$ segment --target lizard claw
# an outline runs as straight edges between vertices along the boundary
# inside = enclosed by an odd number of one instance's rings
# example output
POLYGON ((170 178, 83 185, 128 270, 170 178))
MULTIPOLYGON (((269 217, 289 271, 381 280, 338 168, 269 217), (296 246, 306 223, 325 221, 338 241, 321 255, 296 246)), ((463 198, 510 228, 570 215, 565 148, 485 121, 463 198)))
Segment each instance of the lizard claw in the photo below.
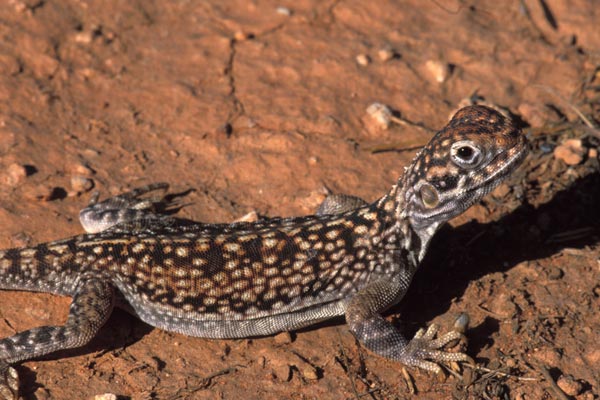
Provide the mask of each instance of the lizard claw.
POLYGON ((0 365, 0 400, 17 400, 18 398, 19 380, 17 371, 12 367, 8 365, 0 365))
POLYGON ((415 366, 438 374, 443 372, 438 363, 461 362, 474 363, 473 359, 464 353, 456 352, 447 352, 441 349, 450 342, 464 338, 463 334, 457 331, 451 331, 436 338, 439 327, 433 323, 426 329, 420 329, 408 344, 403 353, 401 361, 408 365, 415 366))

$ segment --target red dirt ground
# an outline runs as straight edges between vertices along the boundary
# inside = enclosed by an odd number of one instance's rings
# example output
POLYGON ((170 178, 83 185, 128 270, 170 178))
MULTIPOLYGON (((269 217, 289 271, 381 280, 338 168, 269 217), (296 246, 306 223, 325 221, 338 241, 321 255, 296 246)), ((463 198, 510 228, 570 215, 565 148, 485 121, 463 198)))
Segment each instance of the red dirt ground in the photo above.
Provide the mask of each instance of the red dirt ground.
MULTIPOLYGON (((87 399, 106 392, 133 399, 359 399, 597 399, 600 394, 600 184, 598 158, 600 115, 600 5, 592 0, 461 1, 172 1, 11 0, 0 3, 0 248, 36 243, 81 233, 77 215, 95 189, 108 196, 151 182, 168 181, 176 192, 194 189, 179 215, 201 221, 231 221, 253 210, 264 216, 309 214, 330 190, 374 200, 390 188, 414 153, 465 99, 481 99, 508 109, 519 118, 532 142, 533 153, 512 179, 439 233, 405 300, 389 314, 408 335, 434 321, 447 331, 460 311, 471 315, 468 351, 487 372, 467 369, 445 379, 411 369, 413 395, 399 365, 361 350, 341 320, 279 337, 221 341, 191 338, 154 329, 117 310, 97 338, 83 349, 19 365, 25 399, 87 399), (373 102, 385 103, 411 123, 379 130, 364 110, 373 102), (580 160, 570 161, 553 149, 574 138, 580 160)), ((58 323, 65 319, 69 299, 49 295, 2 291, 0 295, 0 338, 34 326, 58 323)))

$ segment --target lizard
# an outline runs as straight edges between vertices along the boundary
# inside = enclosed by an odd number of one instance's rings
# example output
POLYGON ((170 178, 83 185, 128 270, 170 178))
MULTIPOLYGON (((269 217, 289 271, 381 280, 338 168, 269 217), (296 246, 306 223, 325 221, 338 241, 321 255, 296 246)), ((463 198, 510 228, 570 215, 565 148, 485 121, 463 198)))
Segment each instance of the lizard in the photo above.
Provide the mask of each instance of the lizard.
POLYGON ((153 327, 190 336, 221 339, 263 336, 304 327, 342 315, 360 344, 377 355, 410 366, 441 373, 440 363, 471 361, 466 353, 445 351, 442 347, 463 336, 456 329, 439 336, 435 325, 420 331, 409 341, 381 314, 402 300, 434 234, 443 223, 460 214, 492 190, 520 164, 528 152, 527 140, 511 119, 494 109, 478 105, 461 108, 441 130, 420 150, 388 193, 371 203, 353 196, 329 195, 313 216, 268 218, 252 222, 208 224, 170 216, 156 209, 166 201, 163 196, 149 197, 148 193, 167 190, 167 184, 152 184, 99 202, 97 193, 79 216, 86 233, 69 238, 24 248, 0 250, 0 289, 46 292, 73 297, 64 325, 37 327, 0 340, 0 399, 17 399, 20 382, 14 364, 87 344, 107 321, 115 305, 122 308, 153 327))

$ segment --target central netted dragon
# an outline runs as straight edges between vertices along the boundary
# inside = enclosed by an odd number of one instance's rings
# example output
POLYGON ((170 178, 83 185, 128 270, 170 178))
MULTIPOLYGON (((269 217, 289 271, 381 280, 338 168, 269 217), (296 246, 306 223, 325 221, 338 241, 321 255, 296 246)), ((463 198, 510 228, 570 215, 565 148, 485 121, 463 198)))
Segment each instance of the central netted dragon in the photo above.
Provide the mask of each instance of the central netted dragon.
POLYGON ((19 383, 13 364, 61 350, 83 346, 91 340, 108 319, 115 305, 123 308, 152 326, 192 336, 211 338, 237 338, 271 334, 299 328, 344 314, 351 331, 366 348, 383 357, 435 372, 440 370, 438 363, 470 360, 466 354, 447 352, 441 348, 461 335, 455 330, 435 338, 436 328, 421 331, 411 340, 405 339, 393 325, 382 317, 382 313, 403 298, 434 234, 443 223, 463 212, 495 187, 520 164, 527 152, 526 139, 510 119, 497 111, 483 106, 471 106, 459 110, 452 119, 418 154, 389 192, 370 205, 357 198, 332 195, 325 200, 316 215, 291 218, 273 218, 251 223, 205 224, 163 215, 153 210, 163 199, 144 196, 149 192, 166 189, 166 185, 155 184, 99 202, 96 197, 79 215, 87 234, 26 248, 0 250, 0 288, 54 293, 73 297, 65 325, 34 328, 0 340, 0 398, 12 399, 17 397, 19 383))

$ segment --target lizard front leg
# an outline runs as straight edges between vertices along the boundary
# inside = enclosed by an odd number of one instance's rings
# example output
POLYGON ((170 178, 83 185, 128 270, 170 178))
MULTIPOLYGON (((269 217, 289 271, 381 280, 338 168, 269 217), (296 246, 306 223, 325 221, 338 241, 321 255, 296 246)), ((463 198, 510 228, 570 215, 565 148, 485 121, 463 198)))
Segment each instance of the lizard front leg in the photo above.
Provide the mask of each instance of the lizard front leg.
POLYGON ((397 361, 409 366, 413 366, 437 373, 442 371, 438 363, 466 361, 472 361, 470 357, 463 353, 452 353, 439 350, 453 340, 461 338, 462 334, 456 331, 449 332, 435 339, 437 328, 434 324, 426 330, 419 330, 412 340, 408 341, 392 324, 384 319, 380 313, 397 302, 401 298, 408 287, 407 281, 398 276, 387 280, 375 281, 356 294, 350 301, 346 309, 345 316, 350 329, 364 347, 383 357, 397 361))
POLYGON ((14 400, 18 398, 18 390, 19 382, 17 373, 11 364, 45 355, 60 350, 80 347, 88 343, 97 333, 107 320, 113 308, 113 287, 106 279, 90 276, 83 274, 74 294, 67 321, 64 326, 45 326, 31 329, 0 340, 0 400, 14 400))

